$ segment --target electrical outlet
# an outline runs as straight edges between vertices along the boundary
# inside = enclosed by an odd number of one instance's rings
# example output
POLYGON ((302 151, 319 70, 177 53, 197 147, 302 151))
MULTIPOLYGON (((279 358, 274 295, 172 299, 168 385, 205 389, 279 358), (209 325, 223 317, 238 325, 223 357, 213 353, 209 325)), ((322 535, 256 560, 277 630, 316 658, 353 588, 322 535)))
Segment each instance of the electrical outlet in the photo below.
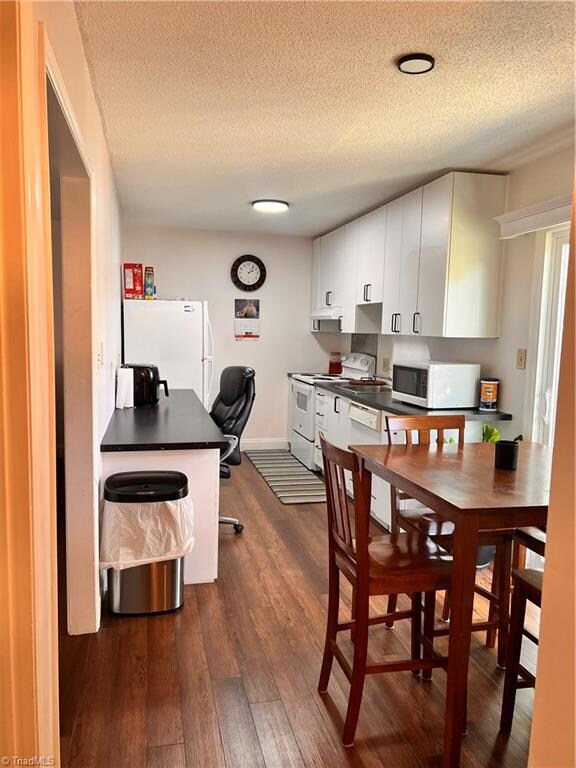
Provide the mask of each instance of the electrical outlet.
POLYGON ((384 372, 388 372, 390 368, 390 360, 387 358, 383 358, 382 361, 382 371, 384 372))
POLYGON ((99 369, 104 367, 104 345, 103 341, 99 341, 97 351, 97 368, 100 368, 99 369))
POLYGON ((527 349, 523 348, 518 348, 516 358, 516 368, 522 370, 526 368, 526 363, 527 349))

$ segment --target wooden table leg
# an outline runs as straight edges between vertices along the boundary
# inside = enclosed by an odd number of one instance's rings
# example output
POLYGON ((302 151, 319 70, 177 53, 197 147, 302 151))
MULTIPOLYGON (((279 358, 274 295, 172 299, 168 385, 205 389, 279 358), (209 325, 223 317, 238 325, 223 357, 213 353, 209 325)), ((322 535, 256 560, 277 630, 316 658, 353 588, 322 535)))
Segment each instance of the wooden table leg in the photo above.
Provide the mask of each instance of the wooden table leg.
POLYGON ((455 524, 453 555, 454 561, 451 592, 451 606, 447 682, 443 768, 458 768, 460 761, 461 741, 466 725, 467 682, 476 567, 476 555, 478 544, 478 520, 476 515, 462 515, 455 524))

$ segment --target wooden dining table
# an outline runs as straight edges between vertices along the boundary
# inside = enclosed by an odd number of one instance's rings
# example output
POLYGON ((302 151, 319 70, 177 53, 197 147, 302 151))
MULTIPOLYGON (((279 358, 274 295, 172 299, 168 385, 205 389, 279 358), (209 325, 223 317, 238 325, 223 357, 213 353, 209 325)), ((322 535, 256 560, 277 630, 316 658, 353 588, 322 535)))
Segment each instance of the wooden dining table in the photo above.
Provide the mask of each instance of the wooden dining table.
POLYGON ((361 470, 376 475, 454 523, 453 548, 453 562, 443 761, 442 768, 457 768, 460 763, 462 737, 466 729, 467 678, 471 635, 478 535, 482 530, 501 530, 532 525, 541 526, 546 524, 550 485, 551 449, 538 444, 525 442, 520 444, 517 471, 496 469, 494 465, 494 445, 487 443, 468 443, 461 446, 447 444, 435 446, 415 445, 353 445, 349 448, 359 456, 361 470))

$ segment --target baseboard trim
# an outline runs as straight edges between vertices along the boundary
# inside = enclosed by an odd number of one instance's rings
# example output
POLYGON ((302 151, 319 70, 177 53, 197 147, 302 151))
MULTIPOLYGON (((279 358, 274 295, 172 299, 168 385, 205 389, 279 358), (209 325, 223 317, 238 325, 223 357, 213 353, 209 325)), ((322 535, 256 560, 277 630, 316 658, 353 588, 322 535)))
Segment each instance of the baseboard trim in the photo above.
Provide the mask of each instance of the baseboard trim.
POLYGON ((255 439, 242 439, 241 445, 242 451, 251 450, 271 450, 288 449, 288 440, 285 438, 257 438, 255 439))

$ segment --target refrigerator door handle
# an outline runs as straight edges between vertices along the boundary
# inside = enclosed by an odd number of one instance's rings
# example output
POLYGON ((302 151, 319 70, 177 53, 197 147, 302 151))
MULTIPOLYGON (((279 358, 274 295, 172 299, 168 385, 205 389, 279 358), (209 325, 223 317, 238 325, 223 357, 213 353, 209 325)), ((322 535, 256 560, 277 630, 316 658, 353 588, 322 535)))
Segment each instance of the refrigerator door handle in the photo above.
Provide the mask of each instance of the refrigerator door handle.
POLYGON ((209 409, 210 406, 209 399, 212 387, 213 379, 213 362, 212 358, 205 358, 204 363, 204 382, 203 403, 206 409, 209 409))
POLYGON ((204 302, 204 317, 206 326, 207 334, 207 349, 204 350, 205 358, 211 360, 213 359, 214 351, 213 333, 208 311, 208 306, 207 302, 204 302))

